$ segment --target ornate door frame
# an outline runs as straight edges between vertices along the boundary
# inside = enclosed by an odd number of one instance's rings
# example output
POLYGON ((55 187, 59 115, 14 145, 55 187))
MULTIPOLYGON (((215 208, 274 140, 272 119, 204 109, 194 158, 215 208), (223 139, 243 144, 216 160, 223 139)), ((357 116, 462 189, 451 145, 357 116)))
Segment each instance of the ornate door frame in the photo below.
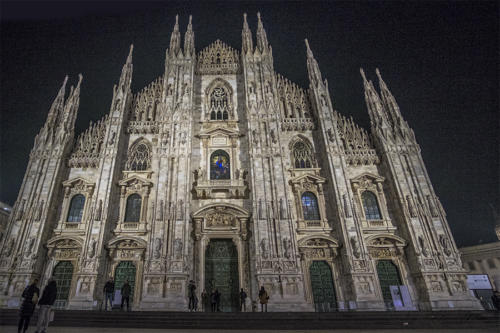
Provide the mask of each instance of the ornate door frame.
POLYGON ((193 279, 198 287, 197 291, 200 295, 203 289, 205 278, 205 254, 206 248, 211 239, 231 239, 235 245, 238 253, 238 267, 239 283, 240 287, 249 292, 250 288, 250 283, 249 279, 250 275, 249 264, 247 235, 248 237, 248 222, 250 215, 247 211, 240 207, 230 204, 210 204, 196 211, 192 216, 194 223, 194 264, 193 279))
POLYGON ((114 276, 117 267, 121 261, 132 261, 136 268, 136 273, 132 306, 138 306, 142 298, 142 281, 144 266, 144 259, 147 243, 142 239, 129 236, 121 236, 111 240, 107 247, 109 251, 110 267, 108 276, 114 276))
POLYGON ((329 265, 332 274, 333 284, 337 302, 341 302, 345 301, 344 295, 339 284, 340 279, 339 272, 335 263, 338 253, 339 245, 338 241, 330 237, 321 235, 313 235, 300 239, 298 243, 300 256, 301 256, 302 270, 304 274, 305 296, 308 303, 314 304, 312 286, 310 272, 310 267, 313 261, 324 261, 329 265))

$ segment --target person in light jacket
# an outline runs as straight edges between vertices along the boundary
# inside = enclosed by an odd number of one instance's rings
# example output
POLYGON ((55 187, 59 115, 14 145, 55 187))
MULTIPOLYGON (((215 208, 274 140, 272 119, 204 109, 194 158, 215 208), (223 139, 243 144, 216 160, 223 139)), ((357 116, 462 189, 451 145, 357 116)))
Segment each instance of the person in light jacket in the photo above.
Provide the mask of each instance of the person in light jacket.
POLYGON ((38 303, 39 307, 37 326, 35 333, 39 333, 46 332, 49 324, 50 319, 51 307, 55 302, 57 294, 57 285, 56 281, 52 278, 50 278, 47 285, 44 289, 41 297, 38 303))

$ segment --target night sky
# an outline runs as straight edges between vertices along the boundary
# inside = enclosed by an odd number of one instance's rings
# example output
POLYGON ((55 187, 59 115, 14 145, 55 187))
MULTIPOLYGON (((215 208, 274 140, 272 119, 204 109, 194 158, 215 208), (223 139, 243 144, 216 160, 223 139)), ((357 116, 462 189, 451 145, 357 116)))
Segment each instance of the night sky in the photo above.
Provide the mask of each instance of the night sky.
POLYGON ((273 52, 275 70, 305 88, 308 84, 304 38, 308 38, 323 75, 328 81, 333 103, 338 112, 352 117, 362 126, 369 129, 369 119, 365 104, 359 68, 363 67, 370 79, 375 80, 375 67, 380 68, 382 75, 398 101, 402 114, 414 130, 434 188, 448 215, 448 220, 458 245, 462 246, 495 241, 493 207, 499 210, 499 155, 498 42, 499 10, 497 2, 411 2, 279 2, 148 3, 9 3, 1 2, 1 81, 0 200, 13 205, 22 182, 34 138, 45 122, 49 108, 66 74, 70 76, 69 83, 76 85, 78 72, 83 74, 80 108, 76 125, 77 134, 83 131, 91 120, 96 121, 109 111, 113 84, 117 83, 130 44, 134 43, 132 90, 136 92, 163 73, 165 50, 168 46, 176 14, 180 15, 181 35, 185 32, 189 14, 193 14, 193 25, 197 52, 218 38, 236 48, 241 49, 242 14, 247 12, 255 43, 257 14, 260 10, 273 52))

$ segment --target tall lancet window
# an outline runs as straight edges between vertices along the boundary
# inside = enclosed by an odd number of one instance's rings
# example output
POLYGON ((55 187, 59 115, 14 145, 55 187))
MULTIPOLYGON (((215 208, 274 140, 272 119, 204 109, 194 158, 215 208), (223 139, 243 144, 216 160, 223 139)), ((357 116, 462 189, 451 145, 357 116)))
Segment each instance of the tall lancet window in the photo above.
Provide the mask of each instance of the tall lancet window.
POLYGON ((211 154, 210 163, 210 179, 215 180, 226 179, 230 179, 230 160, 229 156, 224 150, 218 150, 211 154))
POLYGON ((213 89, 210 95, 210 120, 227 120, 229 117, 229 105, 228 96, 226 90, 222 87, 217 87, 213 89))
POLYGON ((140 217, 142 200, 141 196, 138 194, 131 194, 127 199, 126 206, 125 221, 123 222, 138 222, 140 221, 140 217))
POLYGON ((319 211, 317 199, 315 195, 311 192, 304 192, 301 199, 302 201, 302 207, 304 220, 320 220, 320 216, 319 211))
POLYGON ((128 157, 126 165, 126 170, 139 171, 143 171, 149 169, 151 164, 151 160, 152 150, 150 145, 148 141, 143 138, 135 143, 131 146, 128 153, 128 157))
POLYGON ((70 206, 67 219, 67 222, 81 222, 83 214, 84 207, 85 201, 85 196, 81 194, 77 194, 71 199, 70 206))
POLYGON ((377 199, 374 193, 370 191, 364 191, 362 195, 362 200, 364 208, 366 220, 382 220, 379 207, 377 199))
POLYGON ((314 165, 314 161, 312 152, 310 148, 301 140, 296 142, 293 146, 292 151, 292 156, 293 164, 295 168, 312 168, 314 165))

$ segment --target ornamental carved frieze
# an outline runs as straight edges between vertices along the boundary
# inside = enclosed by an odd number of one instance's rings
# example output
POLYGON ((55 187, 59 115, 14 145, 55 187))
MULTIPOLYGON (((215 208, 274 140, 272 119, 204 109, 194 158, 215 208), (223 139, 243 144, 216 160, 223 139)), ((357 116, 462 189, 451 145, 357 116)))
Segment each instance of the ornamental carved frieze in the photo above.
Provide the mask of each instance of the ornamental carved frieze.
POLYGON ((95 187, 95 183, 89 181, 82 178, 74 178, 76 179, 71 179, 64 182, 63 181, 63 186, 65 190, 65 197, 68 197, 74 194, 86 194, 87 197, 92 195, 93 192, 95 187))
POLYGON ((106 116, 96 123, 91 123, 89 127, 85 132, 81 133, 76 141, 73 151, 68 162, 68 166, 74 168, 97 168, 99 164, 100 156, 101 158, 104 145, 104 139, 108 122, 108 116, 106 116))
POLYGON ((110 258, 115 259, 127 259, 134 260, 132 259, 143 260, 146 246, 144 241, 140 241, 133 239, 121 239, 117 240, 110 241, 108 248, 110 258))
POLYGON ((47 247, 49 250, 49 257, 52 257, 57 260, 75 260, 79 258, 82 251, 81 245, 77 241, 73 239, 64 238, 62 239, 53 240, 48 242, 47 247))
POLYGON ((408 244, 405 240, 395 235, 391 234, 383 234, 379 235, 375 235, 368 237, 365 241, 367 245, 370 256, 375 259, 387 259, 392 258, 399 257, 403 255, 403 248, 408 244))
POLYGON ((237 51, 226 44, 219 40, 217 40, 198 53, 197 59, 196 72, 198 74, 237 74, 240 70, 239 55, 237 51))
POLYGON ((206 226, 207 228, 214 227, 236 227, 237 223, 237 218, 233 215, 227 214, 219 212, 213 212, 215 213, 207 214, 207 215, 205 219, 206 226))
POLYGON ((299 241, 299 252, 301 256, 302 260, 333 260, 338 254, 339 243, 335 240, 330 238, 316 237, 311 238, 309 237, 305 237, 307 238, 299 241))

